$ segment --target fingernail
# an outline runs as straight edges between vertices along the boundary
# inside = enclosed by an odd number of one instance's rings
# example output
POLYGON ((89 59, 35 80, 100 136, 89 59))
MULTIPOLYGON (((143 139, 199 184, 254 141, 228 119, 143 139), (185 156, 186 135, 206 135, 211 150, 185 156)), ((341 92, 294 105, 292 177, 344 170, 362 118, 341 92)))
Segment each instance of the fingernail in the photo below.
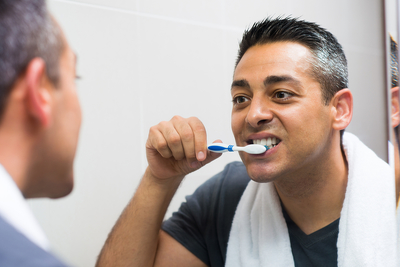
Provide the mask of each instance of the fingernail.
POLYGON ((200 151, 197 156, 198 161, 199 160, 203 160, 205 158, 205 154, 201 151, 200 151))
POLYGON ((190 164, 190 165, 192 168, 196 168, 200 167, 200 163, 197 161, 195 161, 190 164))

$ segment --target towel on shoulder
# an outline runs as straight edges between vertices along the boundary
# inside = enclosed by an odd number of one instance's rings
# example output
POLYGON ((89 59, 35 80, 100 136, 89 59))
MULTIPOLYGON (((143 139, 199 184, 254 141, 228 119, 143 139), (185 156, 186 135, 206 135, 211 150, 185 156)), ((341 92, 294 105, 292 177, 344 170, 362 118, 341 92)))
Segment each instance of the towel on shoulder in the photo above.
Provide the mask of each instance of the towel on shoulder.
MULTIPOLYGON (((366 146, 355 136, 349 133, 344 133, 343 144, 349 165, 348 182, 339 225, 339 233, 337 242, 339 267, 370 266, 397 266, 398 251, 395 204, 394 171, 370 149, 366 146)), ((251 181, 246 188, 236 210, 228 243, 226 266, 233 267, 255 266, 266 267, 289 267, 294 265, 288 230, 282 212, 279 198, 273 183, 258 183, 251 181)))

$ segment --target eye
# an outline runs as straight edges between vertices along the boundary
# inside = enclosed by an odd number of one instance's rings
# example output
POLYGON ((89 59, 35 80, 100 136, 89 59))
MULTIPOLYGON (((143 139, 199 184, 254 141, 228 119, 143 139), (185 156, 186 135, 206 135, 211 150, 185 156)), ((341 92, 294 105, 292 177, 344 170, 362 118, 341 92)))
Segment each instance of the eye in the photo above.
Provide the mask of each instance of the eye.
POLYGON ((288 92, 283 91, 279 91, 275 93, 274 98, 281 100, 287 100, 294 95, 288 92))
POLYGON ((237 96, 235 97, 234 97, 232 101, 234 105, 239 104, 245 103, 245 102, 249 101, 249 98, 248 98, 244 96, 237 96))

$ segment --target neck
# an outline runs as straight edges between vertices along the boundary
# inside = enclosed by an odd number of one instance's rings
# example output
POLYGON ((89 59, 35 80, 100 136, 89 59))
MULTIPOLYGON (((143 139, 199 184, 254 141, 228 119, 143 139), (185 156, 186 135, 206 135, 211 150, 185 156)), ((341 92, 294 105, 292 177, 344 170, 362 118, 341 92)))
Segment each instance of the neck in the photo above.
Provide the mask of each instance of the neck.
POLYGON ((0 128, 0 162, 12 178, 24 196, 26 195, 26 188, 29 186, 28 183, 29 164, 31 160, 34 141, 35 131, 31 126, 32 124, 26 122, 30 119, 21 116, 21 105, 14 105, 6 109, 1 119, 0 128))
POLYGON ((274 184, 285 209, 290 217, 302 231, 308 234, 312 233, 326 226, 339 218, 345 195, 347 183, 347 161, 340 148, 339 142, 335 142, 331 145, 337 145, 333 152, 320 158, 317 164, 300 174, 294 179, 288 179, 281 181, 275 181, 274 184))
POLYGON ((396 197, 396 201, 397 207, 399 206, 400 190, 400 165, 399 150, 398 143, 395 137, 394 140, 394 144, 393 142, 394 150, 394 159, 395 177, 395 181, 396 197))
POLYGON ((22 145, 22 144, 17 142, 18 137, 17 139, 14 135, 13 139, 8 138, 4 138, 4 134, 0 132, 0 145, 1 149, 0 156, 0 163, 6 170, 15 182, 17 186, 23 194, 26 187, 26 182, 27 156, 28 155, 27 151, 23 151, 27 148, 22 145))

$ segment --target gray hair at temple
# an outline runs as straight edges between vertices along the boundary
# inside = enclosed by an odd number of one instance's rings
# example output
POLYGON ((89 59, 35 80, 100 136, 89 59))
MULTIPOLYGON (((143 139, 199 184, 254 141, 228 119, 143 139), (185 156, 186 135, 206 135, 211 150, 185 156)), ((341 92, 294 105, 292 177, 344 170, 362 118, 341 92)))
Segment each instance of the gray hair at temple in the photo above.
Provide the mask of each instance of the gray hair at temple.
POLYGON ((391 54, 390 52, 391 58, 391 62, 390 66, 391 72, 391 88, 393 88, 399 86, 398 77, 398 45, 394 40, 392 36, 390 36, 390 48, 391 54))
POLYGON ((13 85, 21 73, 23 73, 31 60, 37 57, 42 58, 46 65, 46 73, 50 81, 56 86, 59 84, 59 59, 64 47, 61 30, 56 22, 47 11, 45 0, 0 0, 0 117, 5 107, 7 98, 13 85))

